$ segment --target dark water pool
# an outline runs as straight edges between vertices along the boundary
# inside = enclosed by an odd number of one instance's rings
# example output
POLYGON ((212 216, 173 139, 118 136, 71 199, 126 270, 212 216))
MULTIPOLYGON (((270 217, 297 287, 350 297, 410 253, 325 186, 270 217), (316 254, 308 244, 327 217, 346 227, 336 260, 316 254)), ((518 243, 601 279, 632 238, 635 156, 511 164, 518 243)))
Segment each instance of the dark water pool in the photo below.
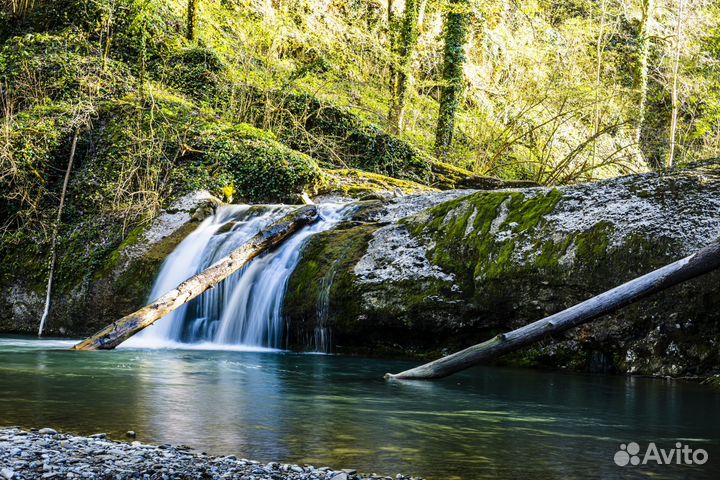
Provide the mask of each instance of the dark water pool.
POLYGON ((120 439, 127 430, 135 430, 142 442, 184 444, 212 454, 229 454, 265 461, 300 462, 388 474, 399 472, 435 479, 528 478, 715 478, 720 469, 720 390, 693 384, 653 379, 578 375, 503 368, 481 368, 437 382, 384 382, 383 373, 404 370, 412 363, 331 356, 259 352, 187 350, 120 350, 109 352, 74 352, 63 350, 73 342, 0 337, 0 426, 51 427, 79 434, 104 432, 120 439), (708 451, 709 460, 703 465, 646 465, 619 467, 612 460, 621 443, 637 442, 644 449, 649 442, 669 450, 678 442, 708 451))

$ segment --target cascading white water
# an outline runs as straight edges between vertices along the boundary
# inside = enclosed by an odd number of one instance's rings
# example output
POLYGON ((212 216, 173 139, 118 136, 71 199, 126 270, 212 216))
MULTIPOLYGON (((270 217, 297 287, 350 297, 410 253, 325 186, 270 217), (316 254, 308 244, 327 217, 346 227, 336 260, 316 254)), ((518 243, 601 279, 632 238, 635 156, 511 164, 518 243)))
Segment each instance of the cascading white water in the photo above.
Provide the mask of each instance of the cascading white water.
MULTIPOLYGON (((287 283, 300 258, 300 248, 311 235, 330 228, 341 220, 345 206, 341 204, 324 204, 319 206, 320 220, 297 232, 273 251, 255 259, 251 263, 196 299, 181 307, 127 341, 122 346, 141 347, 154 347, 171 346, 179 343, 220 348, 263 348, 278 349, 282 347, 284 323, 282 315, 282 306, 287 283)), ((166 259, 152 289, 150 301, 172 289, 191 276, 205 269, 234 250, 263 228, 290 211, 294 207, 277 206, 220 206, 216 213, 201 223, 166 259)))

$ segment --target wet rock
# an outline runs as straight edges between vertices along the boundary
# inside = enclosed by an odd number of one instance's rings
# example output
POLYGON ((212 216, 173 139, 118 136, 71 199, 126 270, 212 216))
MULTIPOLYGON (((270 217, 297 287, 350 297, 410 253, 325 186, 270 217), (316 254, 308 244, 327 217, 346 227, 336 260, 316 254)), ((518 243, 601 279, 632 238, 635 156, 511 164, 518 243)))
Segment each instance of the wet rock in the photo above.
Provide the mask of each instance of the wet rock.
MULTIPOLYGON (((47 333, 74 334, 90 334, 143 305, 152 286, 152 281, 163 261, 179 242, 194 230, 204 216, 211 213, 220 201, 206 191, 196 191, 179 198, 163 211, 147 226, 126 233, 124 240, 120 245, 108 245, 109 253, 99 264, 97 271, 89 272, 87 278, 59 278, 58 289, 69 292, 53 300, 53 307, 47 326, 47 333)), ((41 316, 44 305, 44 294, 33 289, 30 279, 38 272, 28 271, 9 277, 10 283, 0 282, 0 308, 12 313, 10 318, 0 317, 0 331, 35 333, 37 327, 37 319, 41 316)))
POLYGON ((454 277, 445 273, 439 268, 430 264, 426 256, 426 249, 411 236, 405 227, 401 225, 393 225, 376 230, 369 244, 366 253, 355 266, 354 271, 360 282, 373 283, 380 283, 402 279, 413 279, 434 278, 447 282, 452 282, 454 277))
MULTIPOLYGON (((455 351, 552 314, 694 252, 720 235, 720 160, 680 170, 633 176, 575 186, 484 191, 443 198, 449 192, 391 200, 363 211, 360 224, 342 226, 311 238, 291 279, 285 304, 291 345, 301 349, 312 343, 313 333, 321 326, 345 352, 424 354, 431 352, 455 351), (320 300, 317 286, 331 283, 320 300), (321 319, 318 313, 321 300, 327 314, 321 319)), ((720 342, 712 341, 720 335, 720 298, 716 292, 720 271, 656 295, 617 313, 510 356, 504 361, 516 365, 540 365, 581 370, 678 376, 710 374, 720 370, 720 342)))
POLYGON ((38 433, 42 435, 56 435, 58 432, 55 430, 51 428, 43 428, 39 430, 38 433))

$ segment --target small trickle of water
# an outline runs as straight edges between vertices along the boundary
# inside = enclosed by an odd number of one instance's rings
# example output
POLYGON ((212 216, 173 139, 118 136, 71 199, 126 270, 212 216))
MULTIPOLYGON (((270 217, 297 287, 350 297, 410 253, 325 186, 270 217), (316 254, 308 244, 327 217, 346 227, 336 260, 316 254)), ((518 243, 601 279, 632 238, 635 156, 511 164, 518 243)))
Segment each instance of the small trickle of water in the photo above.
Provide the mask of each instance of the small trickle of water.
MULTIPOLYGON (((222 345, 237 345, 278 349, 282 347, 284 324, 282 309, 287 283, 299 260, 302 246, 311 235, 330 228, 342 219, 345 207, 341 204, 326 204, 319 206, 320 220, 297 232, 273 251, 255 259, 251 263, 199 297, 178 309, 126 342, 123 346, 169 346, 179 343, 222 345)), ((294 207, 276 206, 220 206, 215 215, 207 219, 176 248, 164 263, 156 280, 149 301, 153 300, 221 259, 240 246, 263 228, 290 211, 294 207)), ((330 334, 324 326, 321 333, 316 332, 316 348, 320 351, 330 351, 330 334)))
POLYGON ((309 350, 321 353, 330 353, 332 348, 331 339, 331 332, 327 325, 330 312, 330 292, 336 273, 336 266, 334 263, 331 268, 323 278, 319 287, 318 301, 316 306, 317 318, 317 326, 315 327, 311 345, 306 345, 309 350))
POLYGON ((330 353, 332 350, 332 337, 330 327, 317 325, 314 330, 314 351, 320 353, 330 353))

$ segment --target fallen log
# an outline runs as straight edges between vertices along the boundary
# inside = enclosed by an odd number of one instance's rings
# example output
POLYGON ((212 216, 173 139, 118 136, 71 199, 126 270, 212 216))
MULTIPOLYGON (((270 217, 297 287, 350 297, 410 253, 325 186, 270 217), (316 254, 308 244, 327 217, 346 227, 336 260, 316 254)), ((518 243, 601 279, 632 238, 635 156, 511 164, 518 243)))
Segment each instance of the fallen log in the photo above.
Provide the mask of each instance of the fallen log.
POLYGON ((188 279, 150 304, 120 319, 83 341, 71 347, 75 350, 89 350, 112 349, 169 313, 216 285, 236 271, 240 269, 254 258, 276 246, 302 227, 313 222, 318 218, 317 207, 313 205, 306 205, 294 211, 262 230, 240 247, 202 272, 188 279))
POLYGON ((416 379, 423 380, 441 378, 490 360, 533 343, 550 334, 555 334, 591 321, 655 293, 704 274, 720 267, 720 238, 691 255, 612 289, 565 310, 512 331, 498 335, 487 341, 429 363, 395 374, 386 373, 385 379, 416 379))

